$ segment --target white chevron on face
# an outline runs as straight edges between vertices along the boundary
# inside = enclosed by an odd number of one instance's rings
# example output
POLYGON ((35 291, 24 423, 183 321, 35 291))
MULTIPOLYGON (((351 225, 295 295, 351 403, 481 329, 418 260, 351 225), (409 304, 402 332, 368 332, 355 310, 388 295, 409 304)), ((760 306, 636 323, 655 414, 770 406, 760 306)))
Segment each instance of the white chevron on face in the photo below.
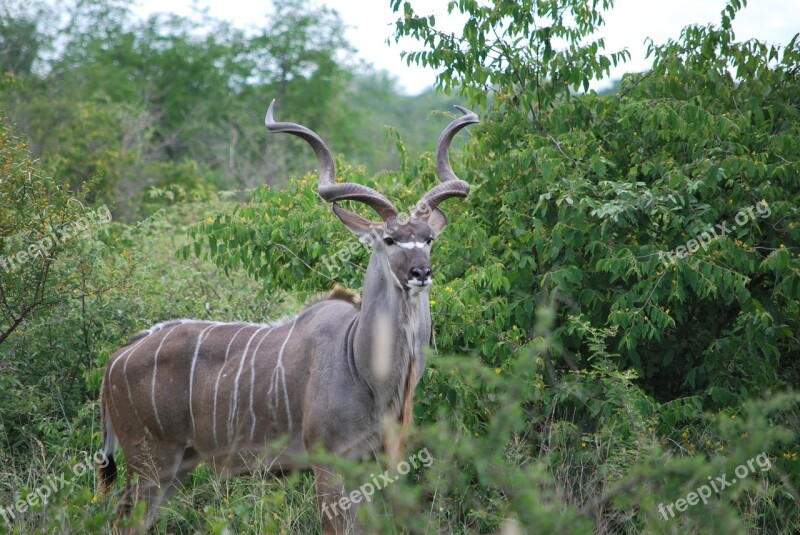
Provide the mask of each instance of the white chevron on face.
POLYGON ((429 246, 430 244, 426 242, 396 242, 396 245, 404 249, 411 249, 418 248, 423 249, 429 246))

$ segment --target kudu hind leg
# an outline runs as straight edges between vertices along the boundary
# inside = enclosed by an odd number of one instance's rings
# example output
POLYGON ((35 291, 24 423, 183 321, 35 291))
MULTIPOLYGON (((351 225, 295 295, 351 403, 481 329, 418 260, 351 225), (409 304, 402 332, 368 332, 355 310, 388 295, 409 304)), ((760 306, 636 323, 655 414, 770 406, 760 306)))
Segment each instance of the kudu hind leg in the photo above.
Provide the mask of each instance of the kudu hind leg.
POLYGON ((164 495, 163 502, 168 500, 178 491, 182 490, 185 485, 189 480, 192 473, 201 462, 201 458, 197 451, 192 448, 187 448, 185 451, 176 474, 171 483, 167 488, 164 495))
MULTIPOLYGON (((186 472, 187 465, 183 462, 187 451, 185 447, 159 441, 145 440, 124 452, 127 460, 127 468, 125 493, 117 509, 118 518, 127 518, 139 503, 145 503, 145 519, 142 525, 123 533, 145 533, 153 523, 160 505, 177 490, 182 481, 176 482, 176 478, 186 480, 191 471, 186 472), (134 483, 133 476, 138 475, 138 480, 134 483)), ((197 463, 192 459, 193 464, 192 471, 197 463)))
POLYGON ((321 517, 322 535, 353 535, 361 533, 356 524, 356 512, 359 504, 350 502, 349 498, 342 503, 342 498, 347 497, 344 484, 344 479, 339 471, 329 466, 316 466, 314 470, 316 478, 316 493, 321 517), (347 506, 346 510, 343 505, 347 506))

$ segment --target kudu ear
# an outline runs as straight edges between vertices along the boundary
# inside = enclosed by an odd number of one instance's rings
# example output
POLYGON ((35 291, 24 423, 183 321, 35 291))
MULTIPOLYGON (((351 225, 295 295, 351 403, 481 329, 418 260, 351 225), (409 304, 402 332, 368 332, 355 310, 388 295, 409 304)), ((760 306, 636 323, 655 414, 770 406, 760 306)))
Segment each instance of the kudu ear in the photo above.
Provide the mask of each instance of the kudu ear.
POLYGON ((382 223, 371 221, 355 213, 342 208, 337 203, 332 203, 332 208, 334 213, 345 226, 352 232, 361 238, 362 237, 369 234, 371 230, 380 227, 382 223))
POLYGON ((427 216, 425 220, 437 236, 443 231, 447 224, 447 219, 444 213, 438 208, 434 208, 427 216))

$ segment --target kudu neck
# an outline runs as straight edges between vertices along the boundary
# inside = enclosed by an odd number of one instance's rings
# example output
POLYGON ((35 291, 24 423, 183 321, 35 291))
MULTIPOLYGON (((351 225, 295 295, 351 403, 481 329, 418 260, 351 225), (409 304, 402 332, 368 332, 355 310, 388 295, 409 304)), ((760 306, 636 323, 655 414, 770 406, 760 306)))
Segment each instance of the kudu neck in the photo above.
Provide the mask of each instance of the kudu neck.
POLYGON ((419 292, 412 293, 407 287, 402 287, 397 279, 391 276, 388 266, 383 264, 387 261, 378 254, 373 254, 370 258, 365 278, 364 288, 362 294, 361 321, 371 322, 382 316, 388 318, 394 331, 400 330, 406 325, 408 320, 414 321, 413 317, 423 309, 429 309, 429 292, 427 288, 419 292))
POLYGON ((368 265, 362 297, 362 304, 357 327, 354 331, 352 343, 356 368, 360 376, 371 388, 379 410, 389 414, 399 411, 406 380, 411 366, 418 370, 423 358, 423 351, 430 338, 430 318, 428 290, 413 294, 401 287, 388 271, 388 267, 382 263, 387 261, 378 254, 373 254, 368 265))

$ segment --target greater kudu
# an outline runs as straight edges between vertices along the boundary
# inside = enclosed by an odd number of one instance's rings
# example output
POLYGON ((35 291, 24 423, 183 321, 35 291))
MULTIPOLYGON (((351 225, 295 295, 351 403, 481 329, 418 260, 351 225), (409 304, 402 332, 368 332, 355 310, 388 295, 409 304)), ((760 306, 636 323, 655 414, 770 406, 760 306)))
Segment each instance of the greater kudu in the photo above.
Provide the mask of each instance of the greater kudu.
MULTIPOLYGON (((382 194, 360 184, 336 182, 333 157, 323 141, 307 127, 273 120, 274 100, 266 115, 267 130, 298 135, 313 147, 319 163, 319 193, 347 228, 373 246, 360 302, 339 290, 307 306, 297 316, 270 324, 231 323, 191 320, 166 321, 136 335, 110 358, 104 377, 101 402, 105 454, 111 462, 99 474, 101 492, 115 480, 114 452, 120 444, 127 460, 126 489, 118 510, 123 517, 139 501, 146 502, 145 528, 153 522, 159 505, 183 485, 198 464, 204 460, 221 474, 230 475, 252 471, 255 464, 276 473, 308 468, 303 460, 312 448, 321 448, 343 458, 358 460, 383 448, 385 420, 407 426, 411 418, 413 392, 426 362, 424 352, 432 333, 429 298, 431 280, 430 246, 446 225, 446 218, 436 206, 449 197, 466 197, 470 185, 456 177, 449 162, 449 146, 457 131, 479 120, 473 112, 457 106, 464 115, 451 122, 439 137, 436 156, 440 183, 427 192, 406 218, 382 194), (383 220, 376 223, 335 204, 345 200, 358 201, 373 208, 383 220)), ((314 466, 319 506, 337 502, 344 488, 329 466, 314 466)), ((352 530, 355 506, 342 516, 322 515, 323 533, 344 533, 352 530)))

